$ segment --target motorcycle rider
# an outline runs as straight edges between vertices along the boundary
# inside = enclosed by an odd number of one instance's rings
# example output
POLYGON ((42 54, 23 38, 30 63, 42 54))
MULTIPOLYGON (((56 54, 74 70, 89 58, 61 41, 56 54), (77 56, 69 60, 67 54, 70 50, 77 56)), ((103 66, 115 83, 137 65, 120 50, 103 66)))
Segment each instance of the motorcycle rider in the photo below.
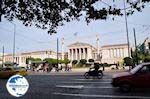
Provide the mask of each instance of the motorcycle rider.
POLYGON ((99 68, 99 63, 94 63, 94 67, 93 65, 90 69, 94 69, 94 70, 90 72, 97 74, 100 67, 99 68))

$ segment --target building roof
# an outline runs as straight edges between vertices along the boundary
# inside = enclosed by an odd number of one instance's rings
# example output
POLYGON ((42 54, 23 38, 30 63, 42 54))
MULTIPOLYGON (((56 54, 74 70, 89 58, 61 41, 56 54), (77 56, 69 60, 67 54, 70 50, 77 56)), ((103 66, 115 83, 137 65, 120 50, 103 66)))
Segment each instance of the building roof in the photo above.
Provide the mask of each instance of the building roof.
POLYGON ((93 48, 93 46, 87 43, 80 42, 76 42, 74 43, 69 45, 68 47, 72 47, 81 46, 92 46, 93 48))
POLYGON ((111 47, 115 47, 124 46, 128 46, 128 44, 114 44, 112 45, 106 45, 102 46, 102 48, 111 47))
MULTIPOLYGON (((50 50, 36 50, 38 51, 25 52, 20 53, 16 53, 15 57, 17 55, 26 55, 39 53, 49 52, 53 52, 56 53, 54 51, 50 50)), ((7 54, 4 56, 12 56, 12 54, 7 54)))

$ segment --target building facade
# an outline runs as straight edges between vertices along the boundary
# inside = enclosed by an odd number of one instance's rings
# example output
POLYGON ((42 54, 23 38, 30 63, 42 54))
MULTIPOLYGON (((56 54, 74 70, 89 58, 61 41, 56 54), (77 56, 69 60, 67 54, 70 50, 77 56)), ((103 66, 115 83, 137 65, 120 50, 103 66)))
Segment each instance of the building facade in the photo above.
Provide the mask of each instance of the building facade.
POLYGON ((146 38, 146 40, 144 42, 144 48, 145 52, 146 52, 150 53, 150 38, 146 38))
MULTIPOLYGON (((17 64, 25 66, 26 64, 26 59, 28 58, 32 58, 30 57, 35 58, 40 58, 42 60, 46 58, 52 58, 56 59, 57 57, 57 53, 53 51, 49 50, 44 50, 46 51, 38 51, 28 52, 24 53, 16 54, 14 58, 14 62, 18 63, 17 64)), ((8 54, 4 56, 4 62, 13 62, 13 58, 12 54, 8 54)))
POLYGON ((128 56, 128 45, 126 44, 121 44, 111 45, 101 46, 103 47, 99 48, 98 49, 91 45, 86 43, 85 43, 78 42, 74 43, 68 46, 68 56, 69 60, 74 61, 72 60, 76 60, 80 61, 78 60, 83 59, 89 60, 87 59, 94 59, 96 62, 97 60, 102 63, 107 63, 112 64, 117 63, 123 60, 123 58, 128 56), (97 58, 99 57, 100 59, 97 58), (99 49, 99 51, 97 50, 99 49))
POLYGON ((77 43, 74 43, 68 46, 68 59, 72 61, 73 60, 77 60, 86 59, 86 60, 94 58, 93 57, 93 51, 96 50, 92 45, 85 43, 75 42, 77 43))
MULTIPOLYGON (((123 58, 128 56, 128 45, 126 44, 107 45, 100 47, 102 48, 97 48, 87 43, 77 42, 74 43, 68 46, 68 53, 64 52, 64 54, 60 53, 58 53, 58 59, 69 59, 71 61, 76 60, 87 59, 85 60, 94 59, 94 60, 102 63, 106 63, 111 64, 117 63, 123 60, 123 58)), ((57 53, 53 51, 49 50, 45 50, 43 51, 37 51, 22 53, 16 54, 14 58, 14 62, 18 63, 18 64, 23 66, 26 65, 26 59, 31 57, 34 58, 40 58, 42 60, 46 58, 50 58, 57 59, 57 53)), ((13 62, 13 58, 12 54, 8 54, 4 56, 4 62, 13 62)))
POLYGON ((103 46, 101 47, 102 59, 102 63, 116 64, 117 63, 123 60, 123 58, 128 57, 128 44, 118 44, 114 45, 109 45, 103 46))

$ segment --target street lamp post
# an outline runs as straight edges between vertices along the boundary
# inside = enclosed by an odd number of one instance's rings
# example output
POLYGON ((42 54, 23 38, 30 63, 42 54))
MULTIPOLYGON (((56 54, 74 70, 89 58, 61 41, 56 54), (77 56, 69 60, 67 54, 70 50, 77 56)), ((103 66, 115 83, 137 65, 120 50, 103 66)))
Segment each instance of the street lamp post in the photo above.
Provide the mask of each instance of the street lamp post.
POLYGON ((58 58, 59 50, 59 39, 57 37, 57 69, 56 67, 57 70, 55 71, 58 71, 58 66, 59 62, 58 64, 59 60, 59 56, 58 58))
POLYGON ((126 9, 126 5, 125 1, 127 0, 123 0, 124 2, 124 7, 125 19, 126 28, 127 38, 128 50, 128 57, 130 57, 130 46, 129 39, 128 26, 127 20, 126 9))
POLYGON ((64 60, 64 38, 62 38, 62 51, 61 55, 63 56, 61 56, 62 58, 60 59, 64 60))
POLYGON ((97 61, 100 62, 100 58, 99 45, 99 35, 97 33, 96 37, 97 47, 97 61))
POLYGON ((15 52, 15 45, 16 33, 16 24, 15 24, 11 22, 10 23, 14 25, 14 30, 13 43, 13 62, 14 64, 15 52))
POLYGON ((2 67, 4 67, 4 45, 2 49, 3 50, 2 53, 2 67))

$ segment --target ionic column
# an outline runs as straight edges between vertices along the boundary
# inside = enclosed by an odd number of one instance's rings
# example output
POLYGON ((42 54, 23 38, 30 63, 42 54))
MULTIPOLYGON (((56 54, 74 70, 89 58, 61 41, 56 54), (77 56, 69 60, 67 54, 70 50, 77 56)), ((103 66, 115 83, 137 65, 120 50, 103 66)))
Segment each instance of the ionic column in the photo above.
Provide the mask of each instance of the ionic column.
POLYGON ((75 50, 71 49, 71 60, 74 60, 74 51, 75 50))
POLYGON ((81 48, 79 48, 79 59, 81 59, 81 48))
POLYGON ((75 50, 75 59, 78 60, 77 55, 77 47, 75 50))
POLYGON ((71 60, 71 58, 70 53, 71 53, 69 48, 68 55, 68 59, 71 60))
POLYGON ((85 51, 85 48, 83 48, 83 59, 85 59, 85 53, 86 55, 85 51))
POLYGON ((123 56, 124 58, 124 48, 122 48, 123 56))

